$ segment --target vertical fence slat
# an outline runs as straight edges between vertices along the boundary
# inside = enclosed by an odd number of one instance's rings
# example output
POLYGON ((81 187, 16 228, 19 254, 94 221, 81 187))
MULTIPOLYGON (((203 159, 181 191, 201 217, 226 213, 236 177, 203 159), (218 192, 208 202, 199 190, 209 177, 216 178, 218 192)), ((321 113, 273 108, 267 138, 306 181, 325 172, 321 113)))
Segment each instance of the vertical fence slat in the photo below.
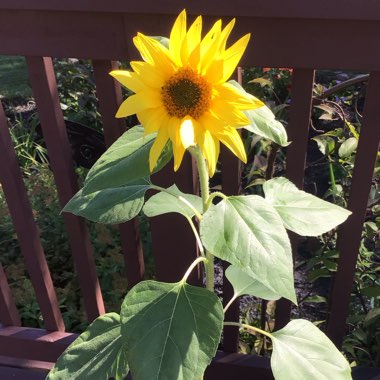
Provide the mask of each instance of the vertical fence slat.
MULTIPOLYGON (((312 94, 314 79, 314 70, 310 69, 294 69, 292 76, 291 104, 289 118, 289 125, 287 130, 289 141, 292 142, 287 149, 286 160, 286 176, 301 189, 303 188, 304 172, 306 159, 308 136, 312 103, 312 94)), ((281 298, 276 304, 275 319, 275 329, 279 329, 285 326, 289 322, 290 318, 291 302, 281 298)), ((296 234, 290 234, 291 244, 292 242, 293 258, 296 253, 298 243, 296 234)))
MULTIPOLYGON (((94 60, 93 63, 97 94, 99 101, 99 105, 105 137, 106 145, 109 146, 126 130, 125 119, 120 119, 114 118, 118 108, 122 101, 122 94, 120 85, 107 73, 118 68, 118 62, 102 60, 94 60)), ((139 233, 139 222, 137 217, 133 220, 119 225, 119 229, 121 236, 121 243, 124 254, 126 273, 128 281, 128 286, 131 287, 143 279, 145 270, 143 253, 141 239, 139 233)))
MULTIPOLYGON (((59 309, 56 295, 40 239, 37 225, 36 225, 21 174, 11 138, 8 129, 8 125, 1 102, 0 104, 0 152, 2 164, 0 166, 0 178, 9 209, 25 260, 26 264, 36 295, 41 311, 46 329, 51 330, 64 330, 64 323, 59 309)), ((13 316, 17 319, 14 321, 18 324, 18 318, 13 309, 13 316)))
POLYGON ((339 232, 338 247, 340 254, 338 265, 338 269, 334 278, 332 290, 329 302, 330 312, 328 320, 327 333, 337 346, 340 347, 346 330, 346 319, 349 313, 350 297, 355 274, 355 269, 358 256, 362 230, 367 208, 367 204, 380 142, 380 115, 379 111, 380 103, 379 93, 380 83, 380 71, 371 73, 367 91, 362 124, 354 167, 350 193, 348 204, 348 209, 353 212, 348 221, 343 224, 339 232))
MULTIPOLYGON (((47 146, 49 158, 56 184, 61 205, 64 206, 77 190, 77 184, 69 142, 60 105, 53 65, 51 58, 43 57, 26 57, 29 72, 29 76, 36 102, 45 141, 47 146)), ((63 215, 75 264, 88 318, 92 320, 104 312, 104 305, 94 262, 92 248, 89 238, 89 234, 84 220, 69 213, 64 213, 63 215)))

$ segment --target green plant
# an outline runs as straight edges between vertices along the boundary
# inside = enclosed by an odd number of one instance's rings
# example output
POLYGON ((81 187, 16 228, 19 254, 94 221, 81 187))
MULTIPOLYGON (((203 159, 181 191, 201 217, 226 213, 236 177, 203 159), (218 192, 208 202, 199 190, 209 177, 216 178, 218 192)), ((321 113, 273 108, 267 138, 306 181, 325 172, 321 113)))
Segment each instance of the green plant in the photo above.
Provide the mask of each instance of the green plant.
POLYGON ((15 121, 9 130, 14 146, 15 151, 19 162, 20 167, 23 173, 27 175, 31 175, 32 171, 38 168, 39 164, 48 164, 47 150, 42 144, 40 139, 36 131, 37 122, 34 117, 28 124, 23 120, 21 116, 16 114, 15 117, 15 121))
POLYGON ((53 61, 56 74, 58 89, 60 97, 61 105, 65 118, 72 121, 77 122, 95 129, 101 131, 101 124, 100 115, 97 108, 98 104, 95 85, 92 70, 92 66, 88 60, 66 59, 57 59, 53 61))
POLYGON ((210 193, 209 179, 215 172, 221 142, 244 162, 247 156, 235 127, 246 126, 249 131, 270 139, 280 146, 288 145, 285 129, 261 102, 247 93, 235 82, 227 80, 245 49, 249 36, 242 37, 237 43, 226 49, 226 40, 233 27, 233 21, 221 30, 221 21, 216 22, 209 33, 201 40, 201 17, 197 18, 188 31, 186 27, 186 14, 183 10, 173 27, 170 40, 138 34, 134 41, 146 61, 132 63, 133 72, 117 71, 111 74, 135 93, 120 106, 117 116, 121 117, 136 113, 143 124, 129 130, 117 140, 89 171, 82 188, 63 209, 97 222, 114 224, 124 222, 137 216, 141 209, 149 218, 174 211, 184 216, 193 230, 200 254, 177 283, 143 281, 132 288, 123 301, 120 314, 109 313, 97 318, 60 358, 48 376, 49 380, 72 378, 123 378, 131 370, 134 379, 175 379, 199 380, 215 354, 223 325, 237 326, 251 333, 268 337, 273 345, 271 364, 276 380, 286 380, 290 369, 296 378, 316 379, 331 377, 342 380, 351 378, 349 364, 326 336, 309 321, 295 319, 280 331, 270 332, 254 326, 224 320, 224 314, 235 298, 247 294, 274 301, 283 296, 296 304, 291 248, 286 229, 302 235, 316 236, 326 232, 344 221, 350 212, 302 191, 285 178, 270 179, 263 184, 264 198, 256 195, 227 196, 218 191, 210 193), (185 149, 190 152, 198 168, 201 196, 183 193, 174 185, 166 189, 151 183, 150 173, 160 171, 174 155, 174 170, 180 166, 185 149), (224 308, 214 292, 214 256, 231 263, 225 275, 234 288, 234 295, 224 308), (190 286, 186 281, 196 265, 204 265, 206 276, 206 288, 190 286), (159 191, 145 203, 144 195, 150 188, 159 191), (199 223, 199 234, 196 228, 193 219, 199 223))

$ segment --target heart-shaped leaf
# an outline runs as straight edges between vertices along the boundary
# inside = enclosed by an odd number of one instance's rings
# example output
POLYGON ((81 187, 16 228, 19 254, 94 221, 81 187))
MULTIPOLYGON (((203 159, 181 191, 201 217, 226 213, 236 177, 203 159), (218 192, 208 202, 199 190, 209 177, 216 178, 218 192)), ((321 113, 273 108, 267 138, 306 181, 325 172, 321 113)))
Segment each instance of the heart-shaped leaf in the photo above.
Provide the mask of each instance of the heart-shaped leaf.
POLYGON ((313 380, 347 380, 352 379, 351 374, 351 370, 349 364, 343 356, 325 334, 310 322, 305 320, 300 319, 291 321, 282 329, 272 333, 273 353, 272 351, 271 364, 273 374, 276 380, 302 379, 313 380))
MULTIPOLYGON (((90 170, 86 178, 83 190, 83 194, 88 194, 108 188, 115 188, 124 186, 150 175, 149 162, 149 152, 153 144, 156 137, 156 133, 146 135, 143 127, 139 125, 130 129, 121 136, 98 160, 90 170)), ((168 163, 172 156, 171 148, 166 146, 156 166, 155 172, 159 170, 168 163)))
POLYGON ((152 217, 171 212, 179 213, 189 219, 195 215, 194 208, 200 215, 202 212, 202 199, 198 196, 191 194, 186 194, 181 192, 176 185, 173 185, 165 191, 162 191, 149 198, 149 199, 144 206, 143 211, 148 217, 152 217))
POLYGON ((317 197, 298 189, 294 184, 284 177, 278 177, 270 180, 264 183, 263 188, 265 194, 265 198, 276 210, 280 216, 286 228, 303 236, 318 236, 330 230, 345 221, 351 212, 338 206, 325 201, 317 197))
POLYGON ((203 216, 200 225, 201 239, 206 249, 216 256, 236 266, 258 281, 274 294, 287 298, 296 303, 296 297, 294 288, 293 267, 291 248, 287 233, 279 216, 272 206, 261 197, 254 195, 248 196, 235 196, 224 199, 216 205, 212 205, 203 216))
POLYGON ((144 195, 151 185, 146 177, 126 186, 114 188, 109 188, 87 194, 83 194, 83 189, 78 192, 67 204, 62 211, 66 212, 70 212, 76 215, 84 217, 89 220, 106 224, 118 224, 133 219, 140 211, 144 203, 144 195))
POLYGON ((95 379, 100 380, 108 380, 111 376, 116 380, 123 380, 129 371, 126 359, 126 351, 120 328, 120 316, 115 313, 109 313, 101 316, 94 321, 68 348, 60 357, 48 375, 46 380, 66 380, 70 379, 81 380, 95 379))
POLYGON ((269 289, 256 279, 252 277, 245 272, 241 269, 232 265, 230 265, 225 272, 225 275, 229 281, 232 285, 234 290, 234 299, 242 295, 250 295, 254 296, 268 300, 276 300, 280 298, 280 296, 269 289))
POLYGON ((153 281, 145 281, 138 284, 128 293, 122 306, 121 316, 123 337, 127 343, 127 358, 134 380, 199 380, 215 354, 222 330, 223 316, 223 309, 219 298, 213 293, 206 289, 192 286, 182 282, 176 283, 165 283, 153 281))

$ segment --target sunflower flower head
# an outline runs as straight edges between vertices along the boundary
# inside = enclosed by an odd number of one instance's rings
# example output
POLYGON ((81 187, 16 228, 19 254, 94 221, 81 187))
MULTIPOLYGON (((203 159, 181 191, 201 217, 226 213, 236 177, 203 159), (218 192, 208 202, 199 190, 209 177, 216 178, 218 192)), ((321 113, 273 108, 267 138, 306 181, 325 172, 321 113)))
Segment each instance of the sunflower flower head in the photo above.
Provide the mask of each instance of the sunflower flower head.
POLYGON ((157 131, 157 137, 151 149, 149 161, 151 172, 168 140, 172 142, 174 161, 174 171, 179 169, 185 150, 191 146, 198 145, 207 161, 210 176, 214 175, 221 143, 228 147, 237 157, 246 162, 244 146, 237 129, 250 123, 243 111, 260 107, 263 103, 241 91, 227 81, 233 73, 247 46, 250 36, 246 35, 227 48, 227 40, 234 25, 234 19, 223 28, 219 19, 202 38, 202 19, 200 15, 187 30, 186 13, 184 9, 177 18, 170 33, 169 45, 167 48, 156 39, 139 33, 133 40, 144 61, 131 62, 132 71, 114 70, 110 74, 134 93, 121 104, 115 117, 126 117, 135 113, 148 135, 157 131))

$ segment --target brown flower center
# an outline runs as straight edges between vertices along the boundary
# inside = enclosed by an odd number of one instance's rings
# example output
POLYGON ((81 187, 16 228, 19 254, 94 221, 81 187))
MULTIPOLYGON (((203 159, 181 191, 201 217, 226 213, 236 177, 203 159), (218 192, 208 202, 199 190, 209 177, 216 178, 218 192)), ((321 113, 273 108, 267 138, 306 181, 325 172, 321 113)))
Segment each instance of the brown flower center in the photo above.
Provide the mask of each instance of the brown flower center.
POLYGON ((195 119, 197 119, 206 111, 210 108, 212 88, 205 78, 196 73, 195 71, 188 67, 186 68, 182 68, 173 75, 164 85, 161 90, 164 105, 169 115, 173 117, 183 118, 188 115, 195 119))

